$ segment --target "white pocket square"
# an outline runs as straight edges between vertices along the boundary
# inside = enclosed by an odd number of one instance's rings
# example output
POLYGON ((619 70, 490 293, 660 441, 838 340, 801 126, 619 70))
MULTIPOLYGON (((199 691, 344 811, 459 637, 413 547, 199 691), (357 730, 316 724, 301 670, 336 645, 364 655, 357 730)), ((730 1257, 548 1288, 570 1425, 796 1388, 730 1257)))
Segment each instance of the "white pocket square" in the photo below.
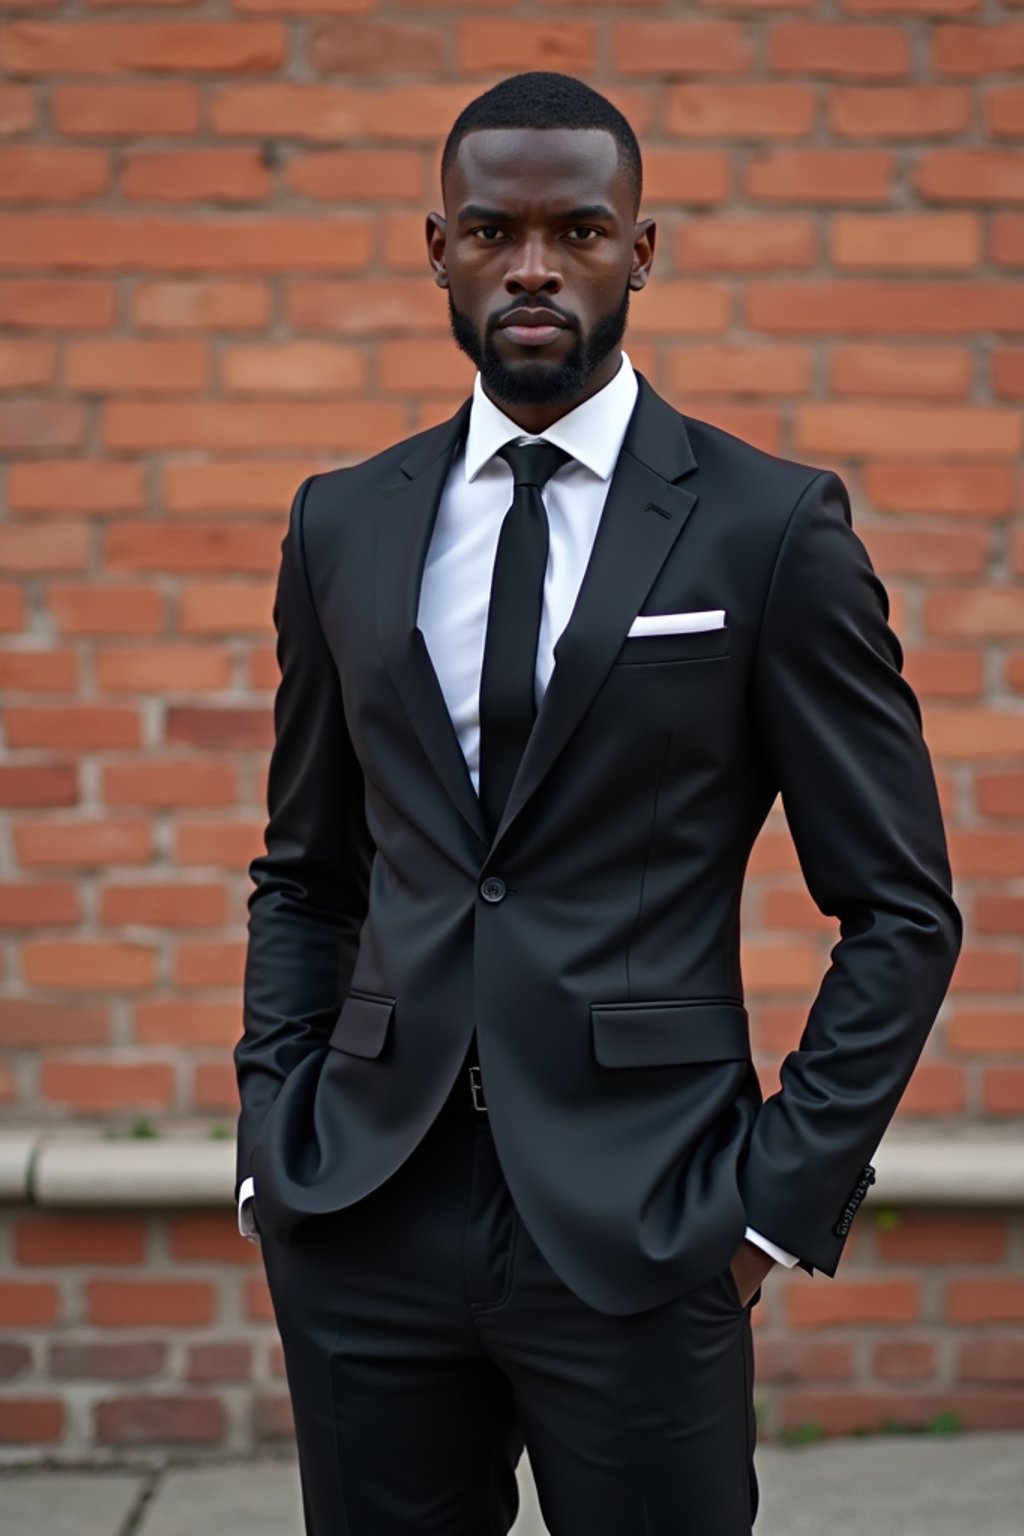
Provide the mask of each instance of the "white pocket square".
POLYGON ((715 609, 675 613, 665 613, 637 615, 628 631, 628 636, 640 636, 709 631, 725 627, 725 609, 715 609))

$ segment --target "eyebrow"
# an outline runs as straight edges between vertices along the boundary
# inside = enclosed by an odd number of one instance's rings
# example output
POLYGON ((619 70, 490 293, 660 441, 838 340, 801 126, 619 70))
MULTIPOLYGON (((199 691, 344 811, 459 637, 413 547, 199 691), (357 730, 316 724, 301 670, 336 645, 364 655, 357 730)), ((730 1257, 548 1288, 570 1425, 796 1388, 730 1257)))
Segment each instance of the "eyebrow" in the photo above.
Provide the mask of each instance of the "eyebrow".
MULTIPOLYGON (((475 220, 487 223, 511 222, 516 216, 512 213, 478 204, 468 204, 459 210, 458 217, 460 222, 475 220)), ((559 222, 598 219, 606 221, 614 221, 616 216, 613 210, 602 204, 592 204, 566 210, 556 215, 559 222)))

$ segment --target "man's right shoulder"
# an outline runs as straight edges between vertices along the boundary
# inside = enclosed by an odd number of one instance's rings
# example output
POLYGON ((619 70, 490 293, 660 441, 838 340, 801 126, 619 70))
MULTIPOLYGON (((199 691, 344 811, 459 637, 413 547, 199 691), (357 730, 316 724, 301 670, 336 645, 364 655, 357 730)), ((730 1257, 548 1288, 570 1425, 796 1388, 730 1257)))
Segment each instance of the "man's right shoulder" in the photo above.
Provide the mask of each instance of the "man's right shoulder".
POLYGON ((336 503, 338 496, 349 499, 395 480, 404 462, 428 455, 435 443, 439 449, 449 437, 457 411, 452 417, 401 440, 356 463, 315 472, 307 492, 307 504, 312 500, 336 503))

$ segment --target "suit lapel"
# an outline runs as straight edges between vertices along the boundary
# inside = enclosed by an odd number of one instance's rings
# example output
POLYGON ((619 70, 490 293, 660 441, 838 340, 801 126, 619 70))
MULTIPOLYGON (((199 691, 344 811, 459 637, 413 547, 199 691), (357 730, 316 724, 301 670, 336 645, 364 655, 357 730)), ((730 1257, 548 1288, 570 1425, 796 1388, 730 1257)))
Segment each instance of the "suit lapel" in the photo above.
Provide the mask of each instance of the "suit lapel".
POLYGON ((610 485, 590 558, 573 612, 554 649, 555 664, 492 845, 493 849, 545 777, 579 723, 620 648, 628 630, 696 503, 696 493, 673 483, 697 466, 681 417, 638 375, 640 392, 610 485))
POLYGON ((417 619, 422 574, 442 491, 452 462, 465 433, 471 403, 467 400, 453 418, 426 435, 400 464, 396 481, 382 488, 376 512, 376 597, 378 632, 385 664, 405 711, 446 791, 475 834, 486 845, 489 840, 484 816, 417 619))

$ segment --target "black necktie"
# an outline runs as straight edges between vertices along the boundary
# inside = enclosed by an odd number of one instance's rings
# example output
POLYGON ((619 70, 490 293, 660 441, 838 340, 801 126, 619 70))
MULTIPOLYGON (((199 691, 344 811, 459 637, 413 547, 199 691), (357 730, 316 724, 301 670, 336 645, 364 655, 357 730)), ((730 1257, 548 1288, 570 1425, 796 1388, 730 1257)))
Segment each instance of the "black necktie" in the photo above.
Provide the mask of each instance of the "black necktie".
POLYGON ((535 717, 535 668, 548 549, 548 522, 541 491, 548 480, 572 456, 550 443, 503 446, 498 453, 513 469, 514 497, 501 526, 491 584, 480 688, 480 799, 491 831, 496 830, 535 717))

